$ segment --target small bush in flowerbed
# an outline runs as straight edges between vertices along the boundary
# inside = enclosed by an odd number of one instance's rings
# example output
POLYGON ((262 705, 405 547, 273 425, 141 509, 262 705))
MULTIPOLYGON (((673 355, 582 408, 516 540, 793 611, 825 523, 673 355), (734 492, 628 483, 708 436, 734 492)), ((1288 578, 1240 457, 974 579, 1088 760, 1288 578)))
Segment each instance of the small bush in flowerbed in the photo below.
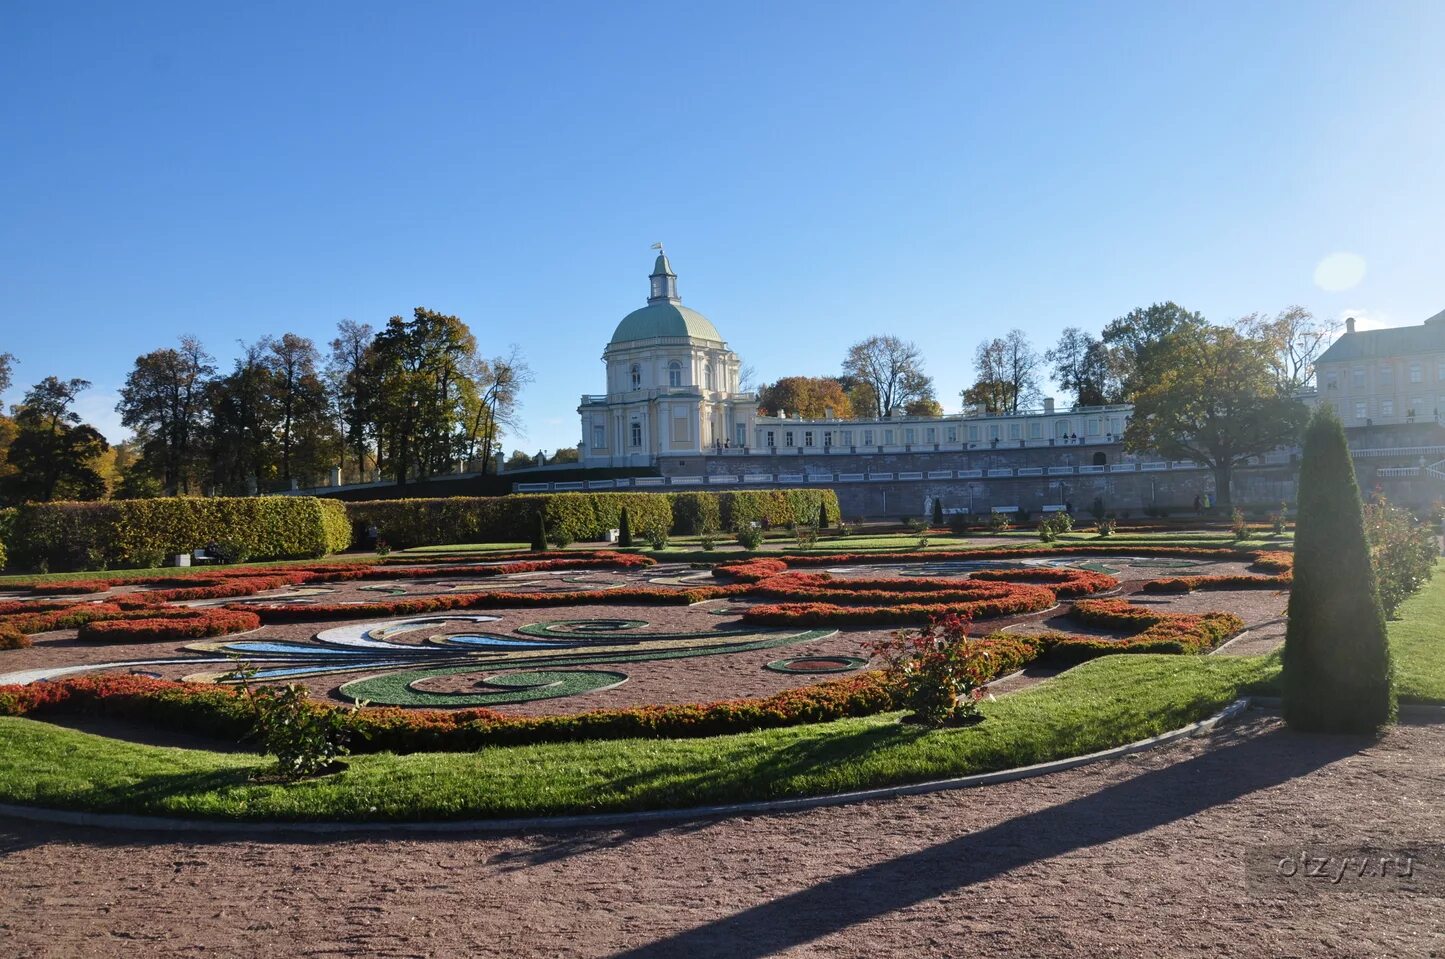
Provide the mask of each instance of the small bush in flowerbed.
POLYGON ((1113 535, 1117 528, 1117 520, 1113 519, 1101 519, 1096 522, 1095 527, 1096 536, 1100 538, 1107 538, 1113 535))
POLYGON ((667 528, 660 526, 653 526, 648 529, 645 534, 646 541, 651 549, 656 550, 661 550, 665 549, 669 541, 667 528))
POLYGON ((1236 507, 1231 514, 1231 530, 1233 537, 1236 541, 1240 541, 1249 538, 1251 532, 1249 524, 1243 511, 1236 507))
POLYGON ((998 533, 1005 532, 1012 528, 1012 524, 1007 514, 1001 513, 991 513, 988 520, 987 525, 991 532, 998 533))
POLYGON ((350 730, 346 710, 310 703, 307 688, 298 684, 256 686, 252 684, 256 671, 253 666, 241 666, 230 677, 239 683, 244 698, 254 717, 253 735, 264 752, 277 756, 278 778, 290 781, 334 771, 340 766, 340 759, 349 753, 350 730))
POLYGON ((699 543, 704 550, 710 551, 714 549, 717 543, 718 536, 718 532, 713 526, 705 526, 698 534, 699 543))
POLYGON ((1065 512, 1057 512, 1048 516, 1040 522, 1038 529, 1039 537, 1042 542, 1052 543, 1065 533, 1069 532, 1074 528, 1071 516, 1065 512))
POLYGON ((755 551, 760 548, 764 540, 764 533, 760 528, 748 525, 738 530, 736 537, 738 543, 747 551, 755 551))
POLYGON ((1012 640, 1001 636, 990 639, 970 638, 967 620, 958 616, 947 616, 920 629, 899 631, 888 639, 865 644, 870 654, 881 658, 885 664, 885 675, 900 689, 900 701, 912 710, 911 720, 925 725, 938 726, 966 722, 978 716, 978 704, 984 694, 984 685, 1004 672, 1021 666, 1034 658, 1037 649, 1025 640, 1012 640))
POLYGON ((810 523, 799 523, 794 525, 793 532, 797 546, 801 549, 811 549, 816 546, 819 534, 818 526, 810 523))

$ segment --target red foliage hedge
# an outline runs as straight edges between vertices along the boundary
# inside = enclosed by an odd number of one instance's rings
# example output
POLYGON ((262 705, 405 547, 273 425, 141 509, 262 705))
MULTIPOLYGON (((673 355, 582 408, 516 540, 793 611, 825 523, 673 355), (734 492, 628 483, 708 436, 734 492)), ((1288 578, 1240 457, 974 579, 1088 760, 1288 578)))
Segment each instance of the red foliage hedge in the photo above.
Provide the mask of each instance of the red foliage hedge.
POLYGON ((77 638, 82 641, 110 643, 136 643, 158 641, 170 641, 219 636, 257 629, 261 623, 260 617, 253 612, 228 609, 197 609, 178 616, 153 616, 145 619, 92 621, 80 624, 77 638))
POLYGON ((1147 582, 1140 588, 1143 593, 1186 593, 1196 590, 1232 590, 1265 589, 1288 590, 1292 584, 1292 574, 1275 576, 1224 575, 1214 576, 1200 576, 1165 578, 1147 582))

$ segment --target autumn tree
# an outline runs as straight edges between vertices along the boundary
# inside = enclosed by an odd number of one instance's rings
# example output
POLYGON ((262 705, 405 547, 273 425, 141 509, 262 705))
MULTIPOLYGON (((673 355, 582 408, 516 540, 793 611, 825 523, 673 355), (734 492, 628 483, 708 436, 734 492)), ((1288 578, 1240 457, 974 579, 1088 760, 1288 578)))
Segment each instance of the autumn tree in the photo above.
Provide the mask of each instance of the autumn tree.
POLYGON ((1154 375, 1134 392, 1135 409, 1124 434, 1125 448, 1132 452, 1154 451, 1172 460, 1187 459, 1213 470, 1220 505, 1230 507, 1233 470, 1246 461, 1296 441, 1308 412, 1302 404, 1277 388, 1268 344, 1242 336, 1230 327, 1183 325, 1151 346, 1150 367, 1154 375))
POLYGON ((214 361, 194 336, 183 336, 179 348, 160 349, 138 357, 120 392, 121 399, 116 408, 121 415, 123 425, 133 430, 142 446, 145 465, 160 480, 167 495, 191 491, 198 454, 198 438, 204 435, 206 423, 206 385, 215 372, 214 361))
POLYGON ((923 372, 924 362, 921 350, 914 344, 891 335, 870 337, 850 347, 843 362, 843 372, 867 387, 871 395, 871 408, 861 409, 854 403, 855 414, 880 418, 894 416, 915 400, 934 398, 934 386, 931 378, 923 372))
POLYGON ((812 419, 822 419, 831 409, 833 418, 850 419, 854 416, 853 406, 838 379, 829 377, 789 376, 764 386, 759 391, 759 407, 774 415, 785 412, 789 415, 812 419))
POLYGON ((1174 335, 1203 329, 1209 325, 1202 314, 1189 311, 1171 301, 1134 310, 1109 322, 1103 329, 1101 339, 1108 350, 1111 373, 1120 383, 1119 400, 1132 403, 1137 392, 1154 383, 1170 369, 1175 357, 1170 344, 1174 335))
POLYGON ((1040 395, 1038 371, 1042 361, 1022 330, 1014 329, 1004 336, 981 342, 975 352, 975 383, 962 393, 966 404, 978 406, 991 413, 1015 413, 1037 403, 1040 395))
POLYGON ((91 384, 83 379, 61 380, 51 375, 30 389, 14 411, 17 431, 9 450, 9 459, 15 471, 5 478, 5 496, 10 502, 45 501, 56 499, 92 500, 102 498, 107 490, 104 478, 97 469, 97 459, 108 450, 108 443, 95 427, 83 423, 73 408, 76 397, 91 384))
POLYGON ((935 417, 944 415, 944 410, 941 404, 933 397, 926 397, 910 401, 903 409, 905 415, 913 417, 935 417))
POLYGON ((1290 395, 1296 395, 1314 384, 1314 362, 1329 344, 1333 331, 1329 325, 1317 321, 1309 310, 1297 305, 1286 308, 1272 317, 1258 313, 1250 314, 1237 321, 1236 326, 1242 335, 1265 342, 1271 350, 1270 360, 1278 391, 1290 395))
MULTIPOLYGON (((0 483, 14 471, 8 460, 8 451, 18 429, 13 419, 0 412, 0 483)), ((16 360, 13 354, 0 352, 0 394, 9 389, 12 384, 12 370, 16 360)))
POLYGON ((1052 376, 1062 389, 1073 395, 1078 406, 1098 406, 1122 401, 1122 388, 1114 376, 1114 365, 1108 348, 1102 340, 1077 327, 1068 327, 1062 333, 1056 346, 1044 353, 1044 359, 1053 366, 1052 376))

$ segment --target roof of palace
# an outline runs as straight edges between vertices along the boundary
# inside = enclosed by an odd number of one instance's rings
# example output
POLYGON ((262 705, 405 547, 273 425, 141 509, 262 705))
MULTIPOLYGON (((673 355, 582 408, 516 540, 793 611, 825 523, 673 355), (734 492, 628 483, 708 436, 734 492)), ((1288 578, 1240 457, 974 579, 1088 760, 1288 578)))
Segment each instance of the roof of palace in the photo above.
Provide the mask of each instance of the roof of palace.
POLYGON ((1318 358, 1317 363, 1343 362, 1445 352, 1445 310, 1417 325, 1346 333, 1337 340, 1318 358))
POLYGON ((610 341, 610 345, 662 337, 687 337, 722 342, 722 338, 712 323, 705 316, 683 305, 664 302, 647 305, 629 314, 620 322, 610 341))

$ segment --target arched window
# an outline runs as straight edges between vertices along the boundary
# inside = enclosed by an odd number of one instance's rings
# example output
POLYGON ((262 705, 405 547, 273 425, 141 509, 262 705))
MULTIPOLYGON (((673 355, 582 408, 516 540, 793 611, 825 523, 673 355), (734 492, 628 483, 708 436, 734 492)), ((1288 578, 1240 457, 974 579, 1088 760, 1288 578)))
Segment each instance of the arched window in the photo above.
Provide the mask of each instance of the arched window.
POLYGON ((633 364, 630 369, 630 377, 631 389, 636 390, 641 388, 641 369, 639 364, 633 364))
POLYGON ((671 361, 668 366, 668 378, 669 386, 674 388, 682 386, 682 372, 680 363, 677 361, 671 361))
POLYGON ((1065 420, 1058 420, 1055 424, 1055 432, 1056 438, 1066 438, 1069 434, 1069 421, 1065 420))
POLYGON ((710 364, 705 364, 704 369, 704 388, 710 391, 714 389, 712 368, 710 364))
POLYGON ((1107 464, 1107 455, 1102 452, 1097 452, 1093 454, 1093 465, 1098 466, 1103 466, 1107 464))

